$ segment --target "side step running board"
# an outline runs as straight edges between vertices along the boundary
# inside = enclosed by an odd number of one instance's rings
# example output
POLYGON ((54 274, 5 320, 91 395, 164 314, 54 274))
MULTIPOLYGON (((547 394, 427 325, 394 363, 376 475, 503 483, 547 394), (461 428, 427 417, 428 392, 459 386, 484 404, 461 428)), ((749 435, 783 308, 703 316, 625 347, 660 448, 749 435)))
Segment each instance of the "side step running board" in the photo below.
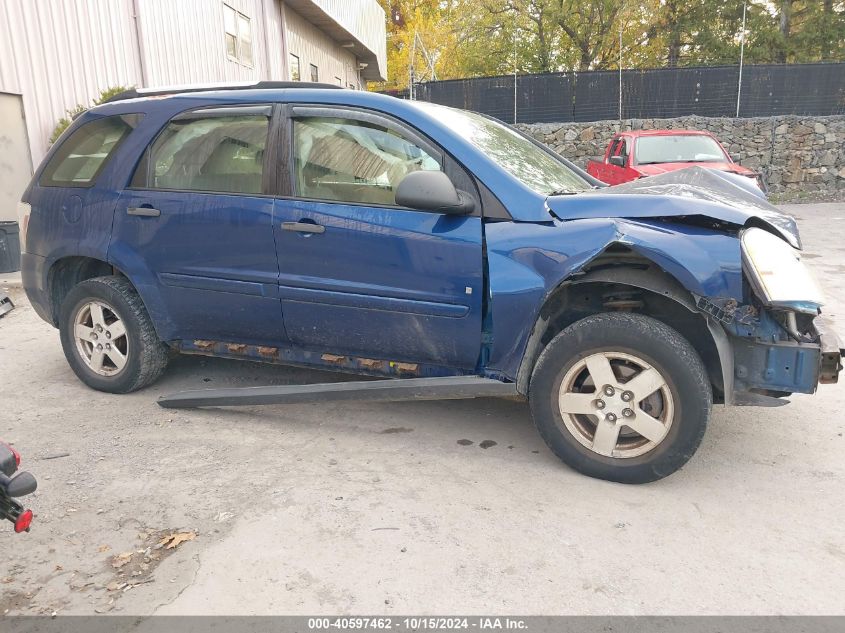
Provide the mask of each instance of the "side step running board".
POLYGON ((517 396, 516 383, 507 383, 476 376, 450 376, 445 377, 395 379, 297 385, 195 390, 179 392, 158 398, 158 404, 166 408, 217 407, 345 401, 383 401, 465 399, 485 397, 517 396))

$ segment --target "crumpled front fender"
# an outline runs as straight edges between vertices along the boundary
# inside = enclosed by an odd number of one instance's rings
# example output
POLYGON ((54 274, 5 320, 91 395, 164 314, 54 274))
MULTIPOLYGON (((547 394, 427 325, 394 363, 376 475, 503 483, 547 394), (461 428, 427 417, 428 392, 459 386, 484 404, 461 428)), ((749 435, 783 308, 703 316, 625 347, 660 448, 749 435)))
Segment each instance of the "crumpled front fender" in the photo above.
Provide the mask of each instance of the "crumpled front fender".
POLYGON ((590 262, 613 246, 621 244, 656 264, 689 293, 715 300, 742 302, 742 272, 739 240, 735 236, 696 226, 650 220, 630 220, 599 218, 568 221, 558 220, 545 224, 491 223, 486 226, 493 340, 489 344, 487 372, 516 380, 531 335, 538 323, 541 308, 559 287, 583 270, 590 262))

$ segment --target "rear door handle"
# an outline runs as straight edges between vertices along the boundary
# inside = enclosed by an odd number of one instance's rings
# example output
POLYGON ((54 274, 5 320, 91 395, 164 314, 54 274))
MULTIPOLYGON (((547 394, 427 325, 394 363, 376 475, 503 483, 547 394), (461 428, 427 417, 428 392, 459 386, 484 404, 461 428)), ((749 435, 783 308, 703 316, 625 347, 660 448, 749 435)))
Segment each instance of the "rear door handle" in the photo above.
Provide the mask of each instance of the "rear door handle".
POLYGON ((130 215, 145 217, 158 217, 161 215, 161 211, 157 209, 150 207, 127 207, 127 214, 130 215))
POLYGON ((313 233, 320 234, 325 232, 325 227, 323 226, 308 222, 282 222, 281 227, 283 230, 307 233, 313 233))

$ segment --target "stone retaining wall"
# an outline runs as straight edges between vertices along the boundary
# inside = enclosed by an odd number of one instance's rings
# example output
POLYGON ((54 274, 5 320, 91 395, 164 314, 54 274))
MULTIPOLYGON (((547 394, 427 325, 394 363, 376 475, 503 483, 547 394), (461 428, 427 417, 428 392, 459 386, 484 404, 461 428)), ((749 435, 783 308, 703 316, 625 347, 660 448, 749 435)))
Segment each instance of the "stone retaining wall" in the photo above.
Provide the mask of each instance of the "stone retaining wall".
POLYGON ((774 200, 845 199, 845 116, 813 117, 785 116, 781 117, 736 119, 690 116, 673 119, 634 119, 585 123, 552 123, 518 124, 521 129, 581 166, 585 166, 588 159, 603 154, 611 135, 621 130, 654 129, 702 129, 713 133, 731 154, 739 154, 741 164, 762 173, 774 200))

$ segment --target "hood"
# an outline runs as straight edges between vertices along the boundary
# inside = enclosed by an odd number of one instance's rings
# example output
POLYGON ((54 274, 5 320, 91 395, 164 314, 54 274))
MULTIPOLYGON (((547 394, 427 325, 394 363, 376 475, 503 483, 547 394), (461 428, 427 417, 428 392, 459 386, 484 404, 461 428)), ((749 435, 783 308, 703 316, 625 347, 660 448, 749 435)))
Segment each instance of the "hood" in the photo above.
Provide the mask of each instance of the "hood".
POLYGON ((666 163, 638 165, 634 165, 633 168, 640 173, 647 176, 662 174, 667 172, 690 168, 692 166, 696 166, 749 176, 754 176, 755 172, 747 168, 737 164, 728 162, 712 162, 700 163, 678 162, 670 162, 666 163))
POLYGON ((576 195, 548 197, 545 204, 550 213, 562 220, 594 218, 666 218, 705 217, 742 227, 749 225, 761 226, 779 235, 795 248, 802 248, 795 219, 782 213, 751 188, 752 183, 744 177, 703 167, 695 166, 576 195))

